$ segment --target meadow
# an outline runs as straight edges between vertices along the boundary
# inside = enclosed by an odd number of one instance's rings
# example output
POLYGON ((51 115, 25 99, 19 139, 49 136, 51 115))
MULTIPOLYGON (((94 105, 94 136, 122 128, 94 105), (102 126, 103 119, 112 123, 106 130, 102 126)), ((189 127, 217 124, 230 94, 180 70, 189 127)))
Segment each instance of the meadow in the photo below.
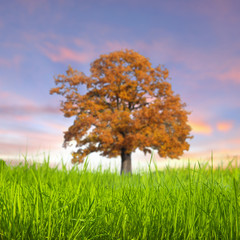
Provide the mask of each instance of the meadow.
POLYGON ((240 239, 240 169, 232 167, 231 162, 225 169, 221 168, 214 169, 208 165, 182 168, 165 168, 167 169, 135 173, 131 175, 119 175, 119 171, 112 172, 108 170, 104 171, 100 169, 94 171, 88 170, 87 165, 80 171, 76 166, 69 171, 63 163, 61 168, 51 168, 47 159, 43 164, 21 164, 17 166, 9 166, 1 162, 0 167, 0 239, 117 239, 240 239))

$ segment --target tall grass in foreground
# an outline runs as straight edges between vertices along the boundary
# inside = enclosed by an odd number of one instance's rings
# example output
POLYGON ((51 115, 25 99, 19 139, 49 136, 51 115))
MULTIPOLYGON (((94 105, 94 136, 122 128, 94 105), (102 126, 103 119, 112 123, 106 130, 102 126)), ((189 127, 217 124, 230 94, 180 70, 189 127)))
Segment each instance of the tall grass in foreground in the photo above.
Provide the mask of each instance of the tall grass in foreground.
POLYGON ((103 172, 98 171, 92 172, 86 169, 79 171, 76 167, 68 171, 64 165, 61 170, 48 167, 50 163, 46 162, 42 165, 23 165, 14 167, 6 166, 0 166, 0 239, 142 239, 240 239, 240 170, 229 167, 225 169, 215 169, 203 167, 175 169, 166 168, 165 170, 125 176, 119 176, 118 172, 112 173, 108 171, 103 172))

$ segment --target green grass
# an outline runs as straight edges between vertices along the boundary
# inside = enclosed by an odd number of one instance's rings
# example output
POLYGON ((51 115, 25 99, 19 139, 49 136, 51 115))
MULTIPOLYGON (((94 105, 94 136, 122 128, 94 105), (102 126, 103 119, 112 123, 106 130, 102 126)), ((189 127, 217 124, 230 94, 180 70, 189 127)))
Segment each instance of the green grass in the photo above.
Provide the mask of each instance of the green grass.
POLYGON ((0 239, 117 239, 240 239, 240 170, 236 168, 216 169, 204 167, 174 169, 166 168, 165 170, 124 176, 120 176, 117 171, 113 174, 109 171, 98 171, 92 172, 86 169, 79 171, 76 167, 68 171, 64 165, 61 170, 49 167, 49 161, 41 165, 21 165, 13 167, 2 164, 0 170, 0 239))

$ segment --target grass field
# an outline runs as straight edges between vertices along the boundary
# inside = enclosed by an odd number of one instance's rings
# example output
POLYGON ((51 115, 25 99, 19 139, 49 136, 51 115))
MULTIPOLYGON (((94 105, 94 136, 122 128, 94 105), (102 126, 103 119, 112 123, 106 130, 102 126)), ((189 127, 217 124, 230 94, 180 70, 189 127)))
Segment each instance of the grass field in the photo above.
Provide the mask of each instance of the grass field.
POLYGON ((200 166, 177 169, 166 168, 165 170, 123 176, 109 171, 96 171, 92 172, 86 168, 80 171, 76 168, 69 170, 63 165, 61 171, 57 168, 51 168, 46 160, 42 165, 35 164, 31 165, 8 166, 0 163, 0 239, 117 239, 226 239, 240 239, 240 169, 231 167, 214 169, 206 166, 200 166))

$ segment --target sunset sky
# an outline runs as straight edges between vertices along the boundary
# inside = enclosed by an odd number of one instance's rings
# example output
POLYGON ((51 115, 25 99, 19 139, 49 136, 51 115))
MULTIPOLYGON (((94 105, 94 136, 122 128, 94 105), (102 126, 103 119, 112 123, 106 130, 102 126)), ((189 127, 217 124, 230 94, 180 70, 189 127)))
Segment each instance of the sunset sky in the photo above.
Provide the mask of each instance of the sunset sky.
MULTIPOLYGON (((182 101, 187 103, 187 110, 191 111, 189 122, 193 129, 192 134, 194 138, 188 141, 191 146, 189 151, 184 154, 183 158, 200 159, 210 156, 212 150, 215 156, 240 156, 240 8, 240 1, 224 0, 181 1, 177 0, 164 1, 158 0, 92 0, 86 1, 78 0, 41 0, 37 1, 27 0, 15 0, 11 1, 1 1, 0 10, 0 158, 12 159, 22 154, 49 154, 57 163, 63 156, 65 162, 70 160, 70 152, 62 149, 63 133, 71 124, 74 119, 65 119, 59 109, 60 98, 56 95, 49 95, 49 90, 55 86, 53 77, 66 72, 68 65, 88 75, 90 63, 101 55, 117 50, 132 49, 149 58, 154 67, 162 63, 170 72, 170 82, 176 94, 180 94, 182 101)), ((149 161, 149 157, 138 153, 132 156, 134 160, 149 161)), ((91 158, 97 161, 107 161, 96 154, 91 158)))

